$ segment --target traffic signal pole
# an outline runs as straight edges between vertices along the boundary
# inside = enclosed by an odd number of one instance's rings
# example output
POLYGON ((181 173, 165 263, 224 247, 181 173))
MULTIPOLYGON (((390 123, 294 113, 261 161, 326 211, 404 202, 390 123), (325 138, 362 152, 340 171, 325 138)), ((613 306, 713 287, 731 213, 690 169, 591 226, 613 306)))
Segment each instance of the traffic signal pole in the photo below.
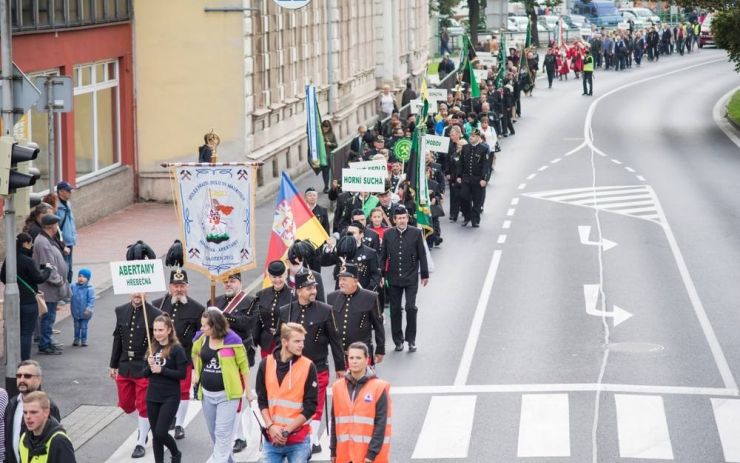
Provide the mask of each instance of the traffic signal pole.
MULTIPOLYGON (((4 230, 5 242, 5 263, 6 277, 3 307, 5 354, 5 387, 10 397, 17 395, 17 388, 15 378, 15 371, 20 359, 20 313, 19 292, 17 282, 16 242, 15 235, 15 214, 12 196, 6 196, 5 201, 4 230)), ((0 0, 0 24, 1 94, 2 100, 1 105, 3 128, 3 135, 11 135, 14 123, 13 114, 12 85, 12 58, 10 12, 10 0, 0 0)))

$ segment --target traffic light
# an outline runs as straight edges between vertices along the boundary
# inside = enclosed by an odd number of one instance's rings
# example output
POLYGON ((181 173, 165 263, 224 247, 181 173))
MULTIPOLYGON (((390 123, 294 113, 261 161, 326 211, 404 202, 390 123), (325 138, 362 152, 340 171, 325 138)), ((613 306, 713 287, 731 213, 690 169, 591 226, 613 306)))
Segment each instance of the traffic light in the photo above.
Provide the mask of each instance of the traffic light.
POLYGON ((32 186, 40 176, 39 170, 30 168, 28 173, 23 173, 18 170, 18 163, 35 160, 39 153, 39 147, 34 143, 30 143, 26 145, 21 145, 11 136, 0 137, 0 195, 10 195, 15 193, 16 189, 32 186))

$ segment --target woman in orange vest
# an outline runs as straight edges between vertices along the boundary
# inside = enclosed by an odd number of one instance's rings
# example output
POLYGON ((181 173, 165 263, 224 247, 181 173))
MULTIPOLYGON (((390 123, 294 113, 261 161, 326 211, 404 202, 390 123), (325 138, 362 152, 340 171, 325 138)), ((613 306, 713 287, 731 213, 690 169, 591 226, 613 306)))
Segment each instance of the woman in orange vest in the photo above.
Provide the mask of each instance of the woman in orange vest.
POLYGON ((332 387, 331 440, 331 463, 389 463, 391 426, 392 407, 389 393, 390 383, 377 378, 372 368, 368 366, 369 352, 367 345, 361 342, 355 342, 348 347, 349 374, 337 380, 332 387))

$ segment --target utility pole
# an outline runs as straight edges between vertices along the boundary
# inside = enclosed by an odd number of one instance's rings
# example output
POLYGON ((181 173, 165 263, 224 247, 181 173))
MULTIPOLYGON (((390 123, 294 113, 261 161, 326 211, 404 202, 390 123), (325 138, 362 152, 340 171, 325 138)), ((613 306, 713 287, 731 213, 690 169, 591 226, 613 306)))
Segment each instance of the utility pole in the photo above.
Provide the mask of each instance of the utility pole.
MULTIPOLYGON (((8 195, 5 199, 4 233, 5 237, 5 259, 6 277, 4 299, 5 382, 5 388, 10 396, 17 395, 17 388, 14 374, 17 366, 20 361, 20 313, 19 292, 17 282, 16 241, 15 236, 15 214, 12 197, 8 195)), ((0 41, 1 69, 0 84, 2 84, 1 95, 1 105, 3 128, 3 135, 10 135, 14 125, 12 91, 12 59, 10 11, 10 0, 0 0, 0 41)))
POLYGON ((53 193, 55 184, 55 150, 54 123, 55 119, 54 104, 54 83, 52 75, 46 75, 47 107, 48 142, 48 171, 49 193, 53 193))

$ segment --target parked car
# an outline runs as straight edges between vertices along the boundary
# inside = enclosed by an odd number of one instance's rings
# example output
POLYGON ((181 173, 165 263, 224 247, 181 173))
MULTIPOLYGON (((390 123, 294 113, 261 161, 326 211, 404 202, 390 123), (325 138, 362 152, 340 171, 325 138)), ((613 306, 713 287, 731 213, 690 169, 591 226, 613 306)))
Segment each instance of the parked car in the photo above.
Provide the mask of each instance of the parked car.
POLYGON ((588 1, 580 0, 576 0, 572 9, 572 13, 585 16, 590 23, 598 27, 607 26, 616 26, 623 19, 612 1, 594 0, 588 1))
POLYGON ((588 21, 586 17, 582 15, 571 14, 564 16, 574 25, 579 29, 582 38, 588 40, 593 35, 592 29, 592 25, 588 21))
POLYGON ((526 32, 528 23, 529 20, 527 16, 509 16, 510 19, 514 20, 517 26, 519 32, 526 32))
POLYGON ((634 8, 621 8, 620 11, 625 11, 630 13, 640 20, 648 26, 652 24, 656 25, 656 26, 660 24, 660 17, 648 8, 632 7, 634 8))
POLYGON ((558 26, 558 22, 562 17, 564 31, 569 30, 574 31, 580 29, 566 16, 546 15, 548 16, 538 16, 538 22, 544 26, 547 30, 552 31, 556 31, 558 26))
POLYGON ((623 10, 619 10, 623 20, 618 23, 617 27, 625 30, 629 29, 629 21, 632 20, 634 30, 638 30, 643 29, 650 25, 642 19, 638 17, 633 13, 629 11, 623 10))
POLYGON ((701 25, 699 39, 699 47, 702 48, 706 45, 716 45, 713 37, 713 33, 711 29, 711 26, 714 15, 710 13, 710 14, 706 16, 702 24, 701 25))
POLYGON ((507 31, 510 32, 520 32, 519 26, 516 20, 512 17, 507 17, 507 31))

